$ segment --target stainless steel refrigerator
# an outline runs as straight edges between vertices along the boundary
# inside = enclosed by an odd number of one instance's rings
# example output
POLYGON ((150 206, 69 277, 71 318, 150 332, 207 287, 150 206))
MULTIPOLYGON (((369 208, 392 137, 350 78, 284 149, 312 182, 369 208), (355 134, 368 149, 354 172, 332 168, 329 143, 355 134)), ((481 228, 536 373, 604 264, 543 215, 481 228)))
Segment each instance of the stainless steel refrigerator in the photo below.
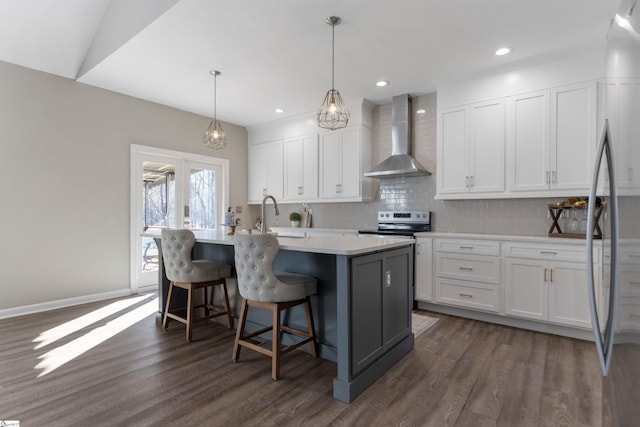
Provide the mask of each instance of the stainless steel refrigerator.
POLYGON ((593 230, 595 225, 594 212, 599 202, 606 203, 601 226, 603 233, 602 240, 595 240, 592 234, 587 235, 588 281, 594 337, 603 375, 603 426, 640 426, 640 38, 640 5, 635 4, 640 0, 623 0, 616 15, 613 19, 607 41, 605 58, 606 76, 600 84, 602 129, 594 171, 588 211, 588 230, 593 230))

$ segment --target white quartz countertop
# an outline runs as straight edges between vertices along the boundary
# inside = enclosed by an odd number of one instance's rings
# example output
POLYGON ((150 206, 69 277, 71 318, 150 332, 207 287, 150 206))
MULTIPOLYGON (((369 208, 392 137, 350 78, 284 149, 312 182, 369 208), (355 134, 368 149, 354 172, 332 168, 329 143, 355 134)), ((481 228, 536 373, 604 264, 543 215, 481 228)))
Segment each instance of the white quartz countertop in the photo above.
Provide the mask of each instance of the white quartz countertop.
MULTIPOLYGON (((341 235, 334 235, 328 234, 319 236, 293 237, 284 237, 278 236, 278 240, 281 250, 288 250, 304 252, 340 255, 360 255, 377 251, 402 247, 415 243, 415 239, 399 238, 385 238, 373 236, 341 235)), ((197 242, 229 245, 233 245, 233 235, 229 235, 227 230, 210 231, 206 230, 193 230, 197 242)), ((142 234, 147 237, 159 237, 160 230, 149 230, 142 234)))

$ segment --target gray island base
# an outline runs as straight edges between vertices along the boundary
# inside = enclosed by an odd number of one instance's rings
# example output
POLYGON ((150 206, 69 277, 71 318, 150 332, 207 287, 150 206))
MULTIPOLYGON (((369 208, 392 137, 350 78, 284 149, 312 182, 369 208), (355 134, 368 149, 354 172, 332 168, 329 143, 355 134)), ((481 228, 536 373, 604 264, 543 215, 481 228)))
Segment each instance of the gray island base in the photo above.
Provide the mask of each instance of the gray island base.
MULTIPOLYGON (((331 236, 330 237, 278 238, 281 248, 275 262, 275 269, 312 276, 318 278, 318 293, 312 299, 315 322, 319 344, 319 356, 337 363, 337 374, 333 381, 333 397, 348 404, 363 392, 413 348, 414 338, 411 329, 411 310, 413 298, 413 239, 382 239, 377 237, 331 236)), ((193 258, 209 259, 234 264, 233 240, 231 236, 197 231, 193 258)), ((256 330, 271 323, 270 314, 255 310, 249 314, 247 330, 256 330)), ((304 310, 296 307, 283 320, 295 327, 306 327, 304 310)), ((162 313, 168 289, 168 281, 160 264, 159 279, 159 305, 162 313)), ((160 248, 159 234, 146 233, 155 238, 160 248)))

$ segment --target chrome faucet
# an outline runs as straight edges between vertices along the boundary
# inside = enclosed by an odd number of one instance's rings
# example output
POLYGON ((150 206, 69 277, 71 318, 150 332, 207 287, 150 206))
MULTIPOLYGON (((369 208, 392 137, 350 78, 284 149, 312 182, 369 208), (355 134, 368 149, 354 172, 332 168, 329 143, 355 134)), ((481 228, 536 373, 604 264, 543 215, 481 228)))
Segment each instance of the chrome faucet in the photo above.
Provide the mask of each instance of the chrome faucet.
POLYGON ((266 225, 265 210, 265 205, 266 201, 270 198, 273 201, 276 215, 279 215, 279 211, 276 200, 273 195, 265 195, 262 201, 261 210, 261 226, 260 230, 261 234, 265 234, 266 233, 268 229, 266 225))

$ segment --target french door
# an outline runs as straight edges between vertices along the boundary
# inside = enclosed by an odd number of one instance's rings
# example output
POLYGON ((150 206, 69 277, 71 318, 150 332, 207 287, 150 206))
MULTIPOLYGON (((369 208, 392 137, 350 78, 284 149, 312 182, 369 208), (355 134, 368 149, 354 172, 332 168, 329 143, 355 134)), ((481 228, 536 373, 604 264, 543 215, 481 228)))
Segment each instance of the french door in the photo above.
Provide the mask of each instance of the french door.
POLYGON ((224 207, 228 205, 228 160, 136 145, 132 145, 131 152, 131 275, 131 289, 137 289, 157 284, 157 270, 161 260, 153 238, 142 236, 144 232, 158 231, 162 228, 188 228, 196 230, 214 230, 219 227, 224 217, 224 207))

